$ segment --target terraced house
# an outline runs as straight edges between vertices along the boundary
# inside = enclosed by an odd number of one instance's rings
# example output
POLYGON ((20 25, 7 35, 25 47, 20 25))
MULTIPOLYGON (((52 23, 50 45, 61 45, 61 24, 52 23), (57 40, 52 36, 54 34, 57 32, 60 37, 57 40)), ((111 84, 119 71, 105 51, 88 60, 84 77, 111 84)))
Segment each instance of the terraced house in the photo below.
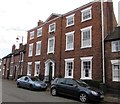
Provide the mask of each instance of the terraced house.
POLYGON ((89 3, 69 12, 61 15, 59 14, 51 14, 45 22, 39 21, 37 26, 29 30, 28 31, 27 43, 26 50, 26 59, 27 65, 26 74, 29 75, 38 76, 42 79, 49 81, 56 77, 63 77, 68 78, 96 80, 103 80, 104 83, 105 81, 105 70, 104 63, 105 65, 104 39, 117 25, 113 10, 113 3, 111 2, 103 2, 105 3, 97 2, 91 2, 89 3))

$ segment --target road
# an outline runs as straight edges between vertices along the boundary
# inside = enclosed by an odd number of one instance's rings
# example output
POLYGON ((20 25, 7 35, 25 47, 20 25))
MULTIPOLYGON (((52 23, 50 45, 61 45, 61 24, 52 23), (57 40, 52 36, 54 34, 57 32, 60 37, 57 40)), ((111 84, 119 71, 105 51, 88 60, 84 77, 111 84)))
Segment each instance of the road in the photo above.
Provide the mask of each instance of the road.
MULTIPOLYGON (((66 98, 59 96, 54 96, 56 97, 51 96, 50 92, 48 90, 46 91, 32 91, 25 89, 21 88, 17 88, 16 83, 15 81, 2 79, 2 102, 13 102, 11 103, 6 103, 9 104, 18 104, 15 102, 27 102, 23 104, 27 104, 28 101, 29 103, 30 104, 31 101, 31 104, 32 104, 36 103, 35 104, 39 102, 40 104, 40 102, 44 103, 42 102, 46 103, 48 102, 48 104, 49 104, 49 102, 62 102, 66 104, 67 104, 68 101, 68 104, 84 104, 75 99, 68 98, 64 97, 66 98)), ((103 102, 99 103, 94 103, 97 104, 102 104, 100 103, 104 104, 102 103, 106 104, 103 102)), ((89 104, 94 104, 92 103, 86 103, 89 104)))

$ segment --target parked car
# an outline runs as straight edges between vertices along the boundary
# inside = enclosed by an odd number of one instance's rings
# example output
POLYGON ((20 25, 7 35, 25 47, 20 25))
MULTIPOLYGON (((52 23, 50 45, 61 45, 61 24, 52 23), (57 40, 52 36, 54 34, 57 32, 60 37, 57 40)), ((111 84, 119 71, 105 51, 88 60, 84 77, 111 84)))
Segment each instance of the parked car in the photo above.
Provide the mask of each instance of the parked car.
POLYGON ((36 89, 37 90, 46 90, 47 88, 47 84, 39 79, 39 78, 32 76, 24 76, 18 79, 17 80, 17 86, 20 87, 28 88, 28 89, 32 90, 36 89))
POLYGON ((57 94, 61 94, 73 97, 75 97, 79 98, 80 101, 84 103, 90 100, 93 101, 93 100, 96 101, 100 101, 105 98, 104 97, 103 91, 99 90, 100 89, 93 88, 89 86, 84 82, 80 80, 77 80, 69 78, 57 78, 52 82, 51 87, 51 92, 52 96, 56 96, 57 94))

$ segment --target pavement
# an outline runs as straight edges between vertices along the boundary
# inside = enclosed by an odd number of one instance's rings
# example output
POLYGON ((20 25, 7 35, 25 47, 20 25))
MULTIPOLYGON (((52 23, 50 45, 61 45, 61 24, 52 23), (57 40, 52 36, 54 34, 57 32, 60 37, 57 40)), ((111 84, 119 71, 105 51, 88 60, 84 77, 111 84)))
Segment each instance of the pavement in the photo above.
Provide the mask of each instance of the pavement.
POLYGON ((104 102, 105 102, 109 104, 120 104, 120 95, 110 93, 106 93, 104 98, 104 102))

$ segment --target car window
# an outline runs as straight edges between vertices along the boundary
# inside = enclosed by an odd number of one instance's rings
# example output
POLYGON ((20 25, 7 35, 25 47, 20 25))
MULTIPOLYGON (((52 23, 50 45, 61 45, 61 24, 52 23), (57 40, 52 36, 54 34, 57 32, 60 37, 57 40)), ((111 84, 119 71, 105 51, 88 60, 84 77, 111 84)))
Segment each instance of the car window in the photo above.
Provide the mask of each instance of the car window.
POLYGON ((87 85, 85 82, 77 80, 77 82, 80 86, 84 87, 88 87, 88 83, 87 85))
POLYGON ((61 78, 57 80, 57 83, 60 84, 65 84, 65 79, 63 78, 61 78))
POLYGON ((28 77, 25 77, 24 80, 28 80, 28 77))
POLYGON ((66 84, 72 86, 77 84, 74 80, 70 79, 66 79, 66 84))
POLYGON ((33 81, 41 81, 36 77, 31 77, 30 79, 33 81))

